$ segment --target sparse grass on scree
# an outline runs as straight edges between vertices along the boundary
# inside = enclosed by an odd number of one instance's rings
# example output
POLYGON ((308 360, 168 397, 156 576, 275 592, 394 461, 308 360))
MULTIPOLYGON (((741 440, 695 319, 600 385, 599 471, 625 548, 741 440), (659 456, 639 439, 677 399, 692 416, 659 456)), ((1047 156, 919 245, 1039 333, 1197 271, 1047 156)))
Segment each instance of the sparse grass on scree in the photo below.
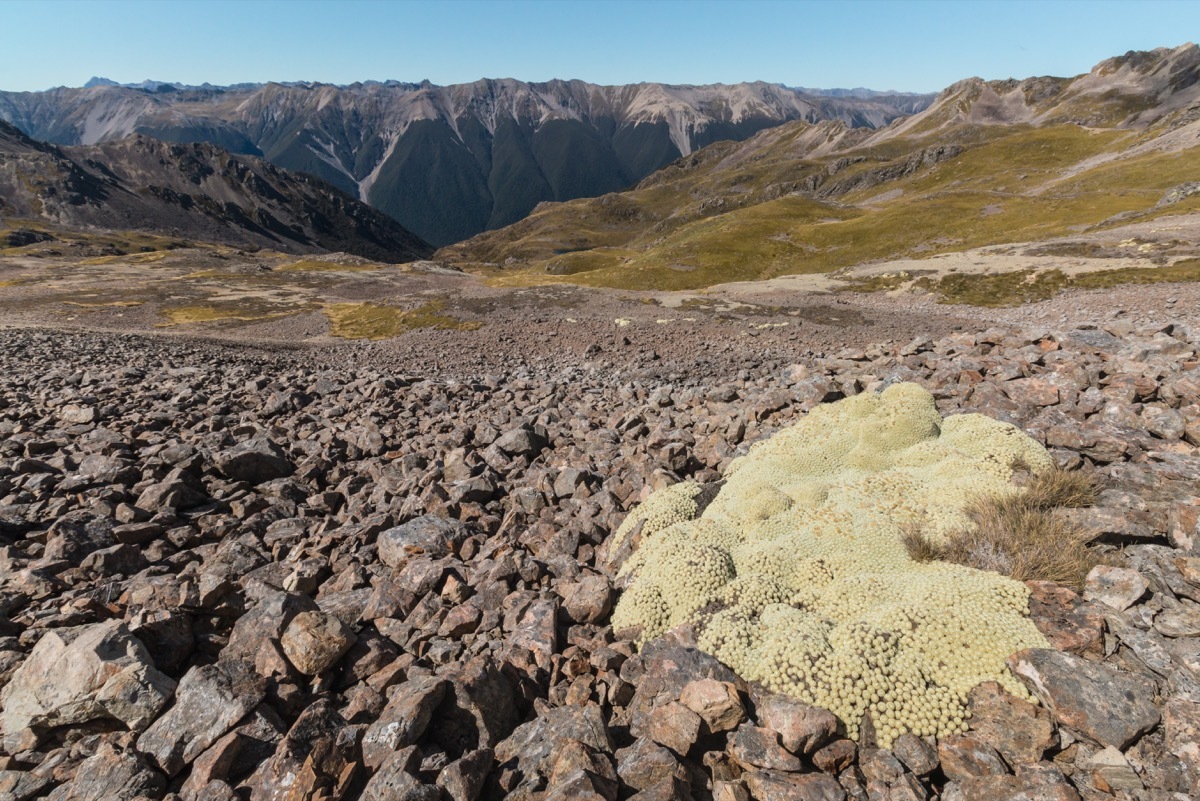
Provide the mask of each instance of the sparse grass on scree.
MULTIPOLYGON (((787 139, 733 166, 723 166, 723 158, 706 159, 695 169, 668 168, 627 193, 548 206, 523 222, 447 249, 452 259, 517 263, 491 279, 507 285, 562 282, 637 290, 693 290, 724 282, 829 272, 870 262, 902 258, 919 258, 996 244, 1034 241, 1200 209, 1200 199, 1159 207, 1163 192, 1183 182, 1200 180, 1200 162, 1191 151, 1112 158, 1140 140, 1137 132, 1058 124, 1043 127, 966 125, 898 138, 807 161, 788 151, 787 139), (930 146, 948 142, 965 148, 961 154, 901 178, 872 182, 838 197, 801 192, 768 199, 767 188, 819 174, 827 186, 903 163, 930 146), (829 165, 842 158, 863 159, 826 175, 829 165), (722 198, 721 208, 704 210, 699 198, 722 198)), ((984 283, 976 292, 970 279, 955 278, 938 290, 949 297, 1005 298, 997 306, 1043 299, 1068 286, 1093 287, 1092 281, 1195 280, 1186 270, 1151 277, 1113 274, 1101 279, 1024 276, 984 283)), ((877 281, 866 289, 890 289, 889 282, 877 281)))
MULTIPOLYGON (((938 293, 942 302, 987 307, 1009 307, 1048 299, 1067 289, 1100 289, 1126 284, 1145 284, 1200 281, 1200 259, 1189 259, 1170 265, 1095 271, 1068 276, 1058 270, 1038 272, 1023 270, 1006 273, 977 275, 963 274, 946 275, 939 279, 919 278, 913 283, 914 287, 938 293)), ((876 283, 867 280, 849 285, 851 291, 871 291, 891 289, 896 286, 882 279, 876 283)))

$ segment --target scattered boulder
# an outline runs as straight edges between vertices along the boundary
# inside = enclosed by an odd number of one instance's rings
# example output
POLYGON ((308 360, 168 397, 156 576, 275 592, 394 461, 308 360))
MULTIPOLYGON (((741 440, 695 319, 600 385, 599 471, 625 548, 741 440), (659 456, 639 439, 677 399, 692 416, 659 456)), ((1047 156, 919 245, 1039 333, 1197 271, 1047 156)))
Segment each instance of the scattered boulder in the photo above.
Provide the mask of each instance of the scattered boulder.
POLYGON ((223 475, 234 481, 243 481, 256 485, 292 475, 296 468, 285 451, 273 441, 263 436, 257 436, 214 455, 214 463, 223 475))
POLYGON ((302 673, 309 676, 319 675, 334 666, 356 641, 354 633, 337 618, 320 611, 307 611, 296 615, 284 630, 280 640, 284 653, 295 668, 302 673))

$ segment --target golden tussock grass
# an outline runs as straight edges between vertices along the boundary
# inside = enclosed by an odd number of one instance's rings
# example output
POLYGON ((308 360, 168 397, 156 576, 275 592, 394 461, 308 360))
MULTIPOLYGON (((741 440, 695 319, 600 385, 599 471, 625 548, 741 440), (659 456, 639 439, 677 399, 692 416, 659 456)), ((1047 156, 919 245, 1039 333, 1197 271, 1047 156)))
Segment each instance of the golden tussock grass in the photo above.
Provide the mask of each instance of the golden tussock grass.
POLYGON ((1045 580, 1076 589, 1081 588, 1088 572, 1101 561, 1088 545, 1093 533, 1079 530, 1058 513, 1060 509, 1087 506, 1094 502, 1097 492, 1095 480, 1084 472, 1054 469, 1029 479, 1022 493, 1002 498, 978 498, 969 505, 967 513, 975 524, 974 528, 953 533, 939 542, 933 540, 916 525, 906 527, 902 541, 915 561, 941 560, 1001 573, 1021 581, 1045 580))

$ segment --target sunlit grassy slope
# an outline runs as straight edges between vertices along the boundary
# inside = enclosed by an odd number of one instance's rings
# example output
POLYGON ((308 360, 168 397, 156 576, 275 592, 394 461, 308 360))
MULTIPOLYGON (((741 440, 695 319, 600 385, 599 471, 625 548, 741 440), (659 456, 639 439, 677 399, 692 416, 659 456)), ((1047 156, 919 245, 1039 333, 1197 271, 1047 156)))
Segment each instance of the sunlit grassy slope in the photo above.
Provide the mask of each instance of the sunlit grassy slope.
POLYGON ((882 260, 924 257, 986 245, 1042 240, 1200 208, 1196 197, 1168 206, 1159 205, 1167 189, 1200 179, 1200 151, 1194 146, 1146 147, 1175 128, 1178 115, 1160 115, 1150 127, 1128 123, 1148 107, 1147 101, 1124 95, 1069 95, 1063 84, 1019 85, 1026 94, 1047 93, 1046 112, 1033 104, 1010 120, 979 122, 972 105, 1011 87, 967 86, 920 117, 879 132, 851 131, 836 123, 790 123, 740 143, 719 143, 670 165, 627 192, 539 207, 528 219, 439 251, 438 257, 509 284, 559 281, 631 289, 696 289, 724 282, 830 271, 882 260))

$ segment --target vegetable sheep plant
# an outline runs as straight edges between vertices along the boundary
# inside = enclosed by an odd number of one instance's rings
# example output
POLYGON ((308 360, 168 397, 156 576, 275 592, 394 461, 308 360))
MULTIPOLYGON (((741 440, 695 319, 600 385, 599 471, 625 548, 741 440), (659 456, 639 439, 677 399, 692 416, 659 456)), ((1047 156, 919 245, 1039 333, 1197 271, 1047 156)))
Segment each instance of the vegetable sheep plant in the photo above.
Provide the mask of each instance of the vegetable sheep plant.
POLYGON ((941 418, 931 395, 917 384, 905 383, 818 407, 793 426, 756 445, 729 465, 719 492, 701 504, 702 487, 689 481, 657 492, 632 512, 616 534, 608 552, 631 552, 619 571, 628 585, 613 615, 614 628, 633 631, 643 643, 686 621, 696 627, 699 645, 746 678, 836 713, 849 736, 857 739, 864 716, 869 713, 880 745, 887 748, 902 732, 942 736, 965 730, 969 690, 992 679, 1020 698, 1031 697, 1004 665, 1009 653, 1048 644, 1028 616, 1028 587, 1008 576, 936 559, 920 561, 911 557, 904 536, 916 525, 932 554, 977 524, 971 514, 981 499, 1019 498, 1025 491, 1013 477, 1047 475, 1055 468, 1046 450, 1016 427, 975 413, 941 418))

